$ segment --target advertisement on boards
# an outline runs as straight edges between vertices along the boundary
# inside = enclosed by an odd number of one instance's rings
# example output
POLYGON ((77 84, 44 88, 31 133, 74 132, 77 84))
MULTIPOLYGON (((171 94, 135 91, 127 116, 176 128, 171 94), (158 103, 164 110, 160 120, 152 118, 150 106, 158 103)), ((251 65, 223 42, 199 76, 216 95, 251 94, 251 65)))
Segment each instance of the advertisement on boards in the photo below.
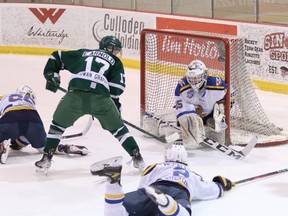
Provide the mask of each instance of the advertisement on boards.
MULTIPOLYGON (((191 38, 187 37, 173 36, 166 36, 157 44, 162 44, 157 48, 157 53, 160 59, 158 60, 169 61, 186 65, 193 60, 197 59, 205 62, 206 66, 211 69, 216 70, 224 70, 224 66, 223 62, 218 60, 223 53, 220 53, 219 47, 224 47, 223 41, 219 40, 215 40, 203 39, 195 37, 191 38)), ((165 17, 156 17, 156 29, 169 30, 176 29, 183 32, 209 32, 211 36, 216 33, 224 35, 235 36, 237 35, 237 26, 233 25, 217 23, 218 24, 206 22, 191 20, 187 20, 165 17)))
POLYGON ((258 79, 263 80, 275 81, 288 84, 288 79, 287 75, 288 67, 288 29, 283 27, 270 26, 265 28, 257 28, 255 31, 255 28, 247 26, 241 26, 240 24, 242 38, 245 37, 245 59, 247 67, 250 69, 251 76, 258 79))
MULTIPOLYGON (((61 49, 98 48, 99 41, 103 36, 110 35, 114 35, 119 38, 123 45, 123 58, 140 61, 140 36, 142 29, 146 28, 157 29, 164 29, 184 31, 196 31, 207 32, 211 34, 215 33, 241 37, 245 39, 244 51, 245 63, 251 75, 254 79, 288 84, 288 30, 287 26, 259 24, 190 17, 131 11, 108 9, 80 6, 75 6, 51 4, 8 4, 3 3, 0 8, 1 10, 1 42, 2 46, 12 46, 33 47, 61 49)), ((179 62, 186 64, 194 57, 211 59, 213 64, 217 69, 221 68, 221 64, 216 65, 219 55, 216 44, 208 44, 197 41, 179 41, 183 49, 179 59, 184 58, 179 62)), ((167 59, 172 58, 170 51, 175 38, 163 38, 164 47, 164 51, 167 59)))
MULTIPOLYGON (((251 24, 236 22, 221 21, 217 20, 217 23, 214 19, 207 20, 188 17, 183 18, 156 16, 156 29, 163 29, 185 31, 207 32, 211 34, 221 34, 231 36, 236 36, 244 38, 244 53, 245 63, 249 72, 250 72, 252 78, 265 80, 268 81, 274 81, 286 83, 288 84, 288 31, 287 27, 275 26, 271 25, 251 24)), ((216 58, 207 58, 209 65, 210 61, 214 61, 213 65, 217 64, 216 58)), ((193 57, 199 57, 196 55, 192 56, 193 57)))
POLYGON ((123 52, 126 58, 136 59, 139 60, 140 52, 140 36, 142 29, 150 27, 155 23, 152 15, 145 15, 137 13, 129 13, 122 11, 97 10, 96 14, 94 10, 88 10, 88 17, 86 25, 87 25, 88 29, 87 45, 90 47, 95 47, 97 44, 97 48, 101 38, 107 35, 113 35, 118 38, 121 42, 123 47, 123 52))
POLYGON ((31 4, 16 4, 12 8, 9 4, 1 4, 2 29, 2 40, 5 45, 40 47, 44 48, 75 49, 85 48, 92 49, 98 48, 100 39, 107 35, 114 35, 122 42, 123 48, 123 55, 125 58, 134 59, 139 61, 140 57, 140 34, 143 28, 155 28, 155 15, 136 12, 130 12, 118 10, 65 5, 31 4))
POLYGON ((78 25, 72 20, 76 20, 80 23, 85 23, 85 18, 80 14, 80 10, 76 8, 70 8, 66 6, 48 5, 43 5, 31 4, 31 5, 11 7, 1 7, 1 16, 5 22, 2 22, 2 40, 6 45, 23 46, 49 47, 68 48, 72 48, 76 40, 78 46, 85 46, 86 30, 86 25, 78 25))

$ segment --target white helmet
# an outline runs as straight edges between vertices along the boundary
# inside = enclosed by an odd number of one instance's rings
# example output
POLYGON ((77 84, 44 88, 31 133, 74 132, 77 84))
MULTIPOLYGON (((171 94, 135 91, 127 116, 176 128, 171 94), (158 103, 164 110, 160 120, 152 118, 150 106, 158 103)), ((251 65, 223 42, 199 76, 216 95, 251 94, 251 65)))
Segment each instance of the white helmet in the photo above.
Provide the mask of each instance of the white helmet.
POLYGON ((206 81, 207 71, 207 69, 205 65, 202 61, 198 60, 193 60, 187 67, 186 76, 187 80, 193 89, 193 90, 197 91, 203 86, 206 81))
POLYGON ((22 86, 18 88, 17 88, 16 92, 24 96, 26 95, 30 95, 29 96, 34 102, 35 104, 36 100, 36 96, 31 87, 27 86, 28 85, 24 85, 22 86))
POLYGON ((165 161, 169 162, 176 162, 187 163, 187 153, 185 147, 182 145, 173 144, 168 148, 166 149, 166 153, 164 157, 165 161))

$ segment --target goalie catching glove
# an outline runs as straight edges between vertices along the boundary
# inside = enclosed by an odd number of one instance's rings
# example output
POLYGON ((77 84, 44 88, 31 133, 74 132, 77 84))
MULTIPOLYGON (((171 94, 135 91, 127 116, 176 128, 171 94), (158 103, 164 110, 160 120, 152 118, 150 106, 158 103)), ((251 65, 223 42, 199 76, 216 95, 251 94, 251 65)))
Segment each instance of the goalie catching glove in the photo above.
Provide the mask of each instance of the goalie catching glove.
POLYGON ((235 182, 233 182, 230 180, 222 176, 216 176, 213 178, 213 182, 219 183, 222 187, 224 191, 228 191, 232 189, 233 186, 235 186, 235 182))
POLYGON ((47 82, 46 83, 46 89, 53 92, 56 92, 59 87, 61 82, 60 79, 60 75, 58 73, 54 72, 50 72, 46 74, 44 74, 44 75, 47 82))

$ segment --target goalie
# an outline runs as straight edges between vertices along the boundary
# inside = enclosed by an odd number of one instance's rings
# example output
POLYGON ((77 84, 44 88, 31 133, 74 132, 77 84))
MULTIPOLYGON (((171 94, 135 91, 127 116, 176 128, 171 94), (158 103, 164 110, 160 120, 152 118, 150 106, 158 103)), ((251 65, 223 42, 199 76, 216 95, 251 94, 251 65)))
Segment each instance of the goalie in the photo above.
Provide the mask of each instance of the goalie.
POLYGON ((183 143, 187 148, 198 148, 204 136, 209 133, 209 137, 219 141, 222 139, 224 132, 227 127, 225 119, 224 101, 228 86, 222 78, 208 75, 208 71, 204 63, 199 60, 193 60, 187 67, 186 72, 186 76, 179 80, 175 90, 175 107, 174 105, 175 110, 169 112, 157 114, 162 121, 162 126, 160 121, 158 125, 158 131, 160 135, 171 133, 171 129, 177 129, 181 131, 183 143), (173 119, 177 124, 172 125, 173 119), (167 127, 167 122, 169 122, 169 126, 173 127, 167 127), (176 120, 175 117, 175 111, 176 109, 176 120))

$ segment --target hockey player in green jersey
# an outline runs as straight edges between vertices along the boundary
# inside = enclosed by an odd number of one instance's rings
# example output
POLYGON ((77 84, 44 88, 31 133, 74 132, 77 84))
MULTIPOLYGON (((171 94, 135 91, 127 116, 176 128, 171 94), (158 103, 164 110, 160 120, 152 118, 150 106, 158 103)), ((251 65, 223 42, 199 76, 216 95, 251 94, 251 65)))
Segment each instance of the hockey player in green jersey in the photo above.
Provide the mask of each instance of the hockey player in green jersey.
POLYGON ((134 167, 141 170, 145 168, 145 164, 139 150, 137 143, 123 122, 120 114, 121 104, 119 101, 119 97, 123 92, 125 88, 125 77, 123 65, 117 54, 121 52, 122 46, 121 42, 115 36, 106 36, 99 42, 99 49, 90 50, 86 49, 67 51, 54 51, 50 57, 44 69, 44 76, 46 80, 46 89, 56 93, 60 85, 60 77, 59 72, 62 70, 67 70, 72 73, 67 92, 58 105, 54 113, 52 123, 49 130, 46 141, 42 159, 36 162, 35 166, 43 170, 49 169, 51 165, 51 160, 55 151, 66 128, 72 126, 77 119, 84 115, 88 114, 98 119, 103 129, 108 130, 121 144, 126 151, 132 158, 134 167))

